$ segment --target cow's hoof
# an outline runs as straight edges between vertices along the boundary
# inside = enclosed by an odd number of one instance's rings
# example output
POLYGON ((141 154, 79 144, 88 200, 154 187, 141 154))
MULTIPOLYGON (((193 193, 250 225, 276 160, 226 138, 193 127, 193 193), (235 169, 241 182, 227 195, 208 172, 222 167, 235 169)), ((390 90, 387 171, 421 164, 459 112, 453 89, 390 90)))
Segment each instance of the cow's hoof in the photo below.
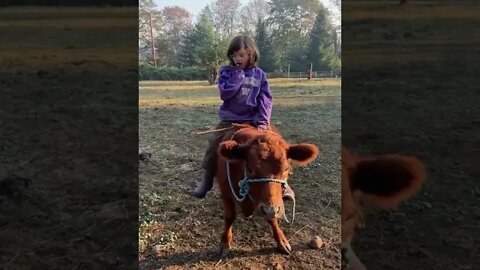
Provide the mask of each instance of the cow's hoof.
POLYGON ((221 245, 218 251, 219 258, 220 257, 222 258, 228 256, 229 252, 230 254, 230 249, 229 247, 225 245, 221 245))
POLYGON ((287 241, 285 244, 281 244, 277 247, 279 251, 287 255, 290 255, 292 250, 292 249, 289 243, 287 241))

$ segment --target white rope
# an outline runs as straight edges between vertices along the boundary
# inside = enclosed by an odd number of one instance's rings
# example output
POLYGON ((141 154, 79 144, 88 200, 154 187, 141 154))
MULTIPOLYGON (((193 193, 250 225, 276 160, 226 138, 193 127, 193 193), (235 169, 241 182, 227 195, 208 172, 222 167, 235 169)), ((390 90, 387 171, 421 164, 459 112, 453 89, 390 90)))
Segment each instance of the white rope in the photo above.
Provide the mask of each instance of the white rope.
MULTIPOLYGON (((273 182, 281 184, 287 184, 287 179, 264 178, 254 179, 248 179, 246 172, 246 166, 244 162, 244 178, 238 182, 240 197, 238 197, 233 187, 230 170, 230 163, 228 160, 226 163, 227 177, 230 188, 233 195, 238 202, 243 202, 248 195, 253 202, 253 198, 249 195, 249 184, 252 183, 273 182)), ((293 223, 295 219, 295 215, 296 201, 294 197, 291 197, 293 201, 292 212, 292 221, 290 222, 287 217, 285 212, 283 216, 287 223, 293 223)))

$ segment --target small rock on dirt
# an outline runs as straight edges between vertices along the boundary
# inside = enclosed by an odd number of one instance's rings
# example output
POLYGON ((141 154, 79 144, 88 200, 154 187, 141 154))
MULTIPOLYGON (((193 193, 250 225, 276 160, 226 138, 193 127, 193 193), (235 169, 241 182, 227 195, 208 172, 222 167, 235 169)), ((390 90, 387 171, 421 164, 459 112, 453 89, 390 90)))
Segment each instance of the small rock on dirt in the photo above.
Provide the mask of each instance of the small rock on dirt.
POLYGON ((277 262, 276 261, 273 265, 273 268, 271 269, 276 270, 283 270, 283 268, 281 264, 277 262))
POLYGON ((322 240, 319 236, 316 236, 311 239, 311 240, 308 244, 308 246, 314 249, 320 249, 323 245, 324 244, 322 240))
POLYGON ((153 248, 153 254, 156 256, 160 256, 162 251, 162 245, 155 245, 153 248))

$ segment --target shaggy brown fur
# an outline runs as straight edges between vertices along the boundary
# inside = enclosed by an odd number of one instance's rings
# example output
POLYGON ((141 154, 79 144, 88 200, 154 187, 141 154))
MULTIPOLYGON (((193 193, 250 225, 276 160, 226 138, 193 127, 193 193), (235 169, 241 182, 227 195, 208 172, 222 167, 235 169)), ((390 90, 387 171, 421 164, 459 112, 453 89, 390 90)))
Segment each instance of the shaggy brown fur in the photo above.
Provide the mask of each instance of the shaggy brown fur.
MULTIPOLYGON (((243 128, 235 128, 226 134, 218 149, 218 156, 216 180, 220 187, 224 208, 225 229, 221 237, 220 250, 221 255, 225 255, 230 249, 232 245, 232 226, 236 217, 235 204, 237 202, 231 191, 228 181, 226 167, 227 161, 230 162, 230 174, 235 193, 239 195, 238 182, 244 178, 244 165, 247 169, 247 176, 251 179, 265 178, 286 179, 290 171, 290 160, 293 165, 304 166, 313 161, 318 155, 318 148, 312 144, 289 144, 282 138, 277 129, 272 128, 273 132, 269 131, 263 132, 247 125, 243 128)), ((239 203, 243 213, 247 216, 254 215, 262 217, 268 222, 272 229, 273 235, 279 249, 283 252, 289 254, 291 250, 290 244, 279 226, 278 221, 284 214, 284 209, 281 184, 272 182, 252 183, 249 186, 252 200, 248 197, 243 201, 239 203)))

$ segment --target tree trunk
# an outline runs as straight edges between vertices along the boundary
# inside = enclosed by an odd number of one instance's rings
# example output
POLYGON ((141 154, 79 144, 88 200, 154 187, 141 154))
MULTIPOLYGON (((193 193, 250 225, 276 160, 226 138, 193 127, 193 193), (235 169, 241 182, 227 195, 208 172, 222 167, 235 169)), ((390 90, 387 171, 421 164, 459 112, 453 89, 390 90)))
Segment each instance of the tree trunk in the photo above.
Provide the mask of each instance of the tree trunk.
POLYGON ((208 81, 210 85, 216 84, 218 80, 218 70, 216 66, 212 67, 209 67, 209 76, 208 81))

